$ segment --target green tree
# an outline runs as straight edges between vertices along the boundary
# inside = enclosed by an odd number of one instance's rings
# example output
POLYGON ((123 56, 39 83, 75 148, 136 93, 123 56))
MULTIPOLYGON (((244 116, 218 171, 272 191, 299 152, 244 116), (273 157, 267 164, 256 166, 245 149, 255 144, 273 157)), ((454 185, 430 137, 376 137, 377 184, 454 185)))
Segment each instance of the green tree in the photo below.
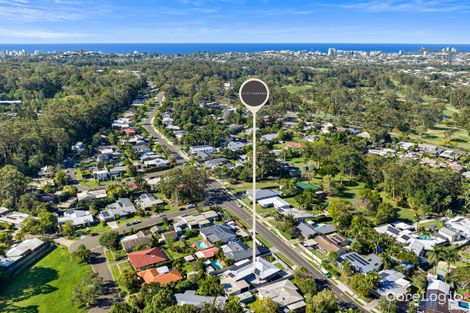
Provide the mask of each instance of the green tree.
POLYGON ((373 284, 363 275, 359 273, 352 275, 351 281, 351 285, 354 290, 360 295, 364 297, 368 297, 373 287, 373 284))
POLYGON ((279 312, 279 304, 275 302, 270 298, 266 298, 264 299, 258 299, 251 305, 251 309, 252 309, 254 313, 275 313, 279 312))
POLYGON ((176 303, 173 293, 171 289, 167 288, 160 288, 152 297, 146 306, 143 312, 146 313, 151 313, 160 312, 174 304, 176 303))
POLYGON ((111 313, 132 313, 136 311, 130 306, 130 305, 125 302, 114 302, 109 311, 111 313))
POLYGON ((116 231, 111 230, 104 233, 99 237, 99 241, 100 245, 104 246, 105 248, 114 250, 118 248, 119 246, 119 240, 120 236, 118 232, 116 231))
POLYGON ((331 290, 325 289, 314 295, 307 295, 306 302, 306 313, 332 313, 337 312, 338 306, 333 294, 331 290))
POLYGON ((72 255, 73 257, 78 259, 80 263, 90 263, 90 262, 92 258, 92 251, 85 247, 86 246, 82 244, 75 250, 77 251, 72 252, 72 255))
POLYGON ((294 272, 294 279, 293 281, 304 295, 311 294, 316 294, 318 289, 318 287, 315 278, 308 272, 306 268, 302 267, 297 267, 295 271, 294 272))
POLYGON ((330 175, 325 175, 322 179, 321 183, 321 187, 325 193, 329 196, 333 196, 337 194, 338 192, 338 188, 336 183, 334 179, 335 178, 330 175))
POLYGON ((219 296, 223 294, 223 287, 220 283, 220 281, 219 277, 211 275, 207 275, 205 279, 204 279, 198 283, 199 287, 197 290, 197 294, 199 295, 210 296, 219 296))
POLYGON ((123 286, 132 293, 136 292, 139 290, 140 284, 139 280, 135 271, 130 269, 126 270, 124 270, 119 277, 119 281, 118 279, 119 284, 123 286))
POLYGON ((61 225, 61 229, 63 236, 64 236, 70 239, 73 238, 74 234, 74 229, 71 221, 67 221, 67 222, 61 225))
POLYGON ((380 297, 378 306, 381 312, 386 313, 397 313, 398 311, 398 305, 397 300, 393 299, 394 300, 390 300, 386 297, 382 296, 383 297, 380 297))
POLYGON ((238 297, 232 296, 231 296, 225 304, 224 307, 224 313, 243 313, 244 311, 244 310, 240 302, 238 297))
POLYGON ((397 216, 397 214, 396 210, 390 203, 386 202, 383 202, 378 205, 376 217, 378 225, 379 224, 381 224, 390 223, 396 220, 397 216))
POLYGON ((97 300, 99 295, 103 292, 103 279, 95 273, 90 273, 84 278, 80 284, 76 286, 73 290, 72 302, 81 305, 79 306, 84 306, 89 307, 95 304, 97 300))
POLYGON ((2 206, 13 207, 17 204, 20 197, 24 192, 26 188, 28 181, 25 175, 18 170, 15 166, 10 165, 6 165, 0 169, 0 202, 2 206))

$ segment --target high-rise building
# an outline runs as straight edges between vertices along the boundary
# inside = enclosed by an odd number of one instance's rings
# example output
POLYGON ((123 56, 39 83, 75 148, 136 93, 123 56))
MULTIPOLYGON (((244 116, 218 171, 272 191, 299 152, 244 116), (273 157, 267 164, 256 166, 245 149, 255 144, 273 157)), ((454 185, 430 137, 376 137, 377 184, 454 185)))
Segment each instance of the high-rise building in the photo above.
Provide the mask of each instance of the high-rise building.
POLYGON ((328 51, 328 56, 336 56, 336 49, 334 48, 329 48, 328 51))

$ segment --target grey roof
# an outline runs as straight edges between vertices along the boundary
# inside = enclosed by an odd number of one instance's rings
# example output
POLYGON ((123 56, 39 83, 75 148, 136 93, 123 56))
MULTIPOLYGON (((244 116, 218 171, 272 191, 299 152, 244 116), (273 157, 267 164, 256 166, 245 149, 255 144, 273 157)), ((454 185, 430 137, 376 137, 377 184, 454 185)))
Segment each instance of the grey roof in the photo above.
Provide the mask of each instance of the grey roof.
MULTIPOLYGON (((257 189, 256 192, 256 201, 257 201, 270 198, 277 197, 279 196, 279 193, 269 189, 257 189)), ((247 197, 250 197, 248 198, 253 199, 253 194, 252 190, 248 190, 247 193, 247 197)))
POLYGON ((138 233, 130 235, 124 237, 120 239, 121 245, 122 245, 124 250, 129 251, 133 250, 137 245, 145 245, 151 241, 153 236, 147 235, 142 231, 139 231, 138 233))
POLYGON ((5 257, 0 257, 0 266, 4 266, 7 267, 16 262, 22 259, 23 257, 31 252, 36 250, 44 244, 44 242, 37 238, 31 238, 33 239, 28 239, 18 244, 13 246, 5 252, 5 257))
POLYGON ((351 264, 358 272, 366 274, 370 272, 379 270, 382 265, 381 259, 377 255, 373 254, 368 255, 367 257, 363 257, 355 252, 350 252, 346 254, 341 256, 340 259, 344 260, 348 260, 351 264))
POLYGON ((201 234, 203 234, 210 243, 220 242, 218 241, 226 242, 230 241, 232 239, 236 238, 236 234, 232 229, 231 227, 225 224, 217 224, 219 225, 214 225, 200 229, 201 234))
MULTIPOLYGON (((222 249, 226 257, 232 259, 236 262, 244 259, 252 257, 252 248, 251 248, 244 243, 242 242, 231 242, 227 244, 222 246, 222 249)), ((256 249, 256 255, 265 254, 268 250, 266 247, 262 246, 257 246, 256 249)))
POLYGON ((227 149, 231 150, 235 152, 240 151, 246 144, 247 143, 232 141, 230 141, 227 146, 227 149))
POLYGON ((196 295, 196 291, 194 290, 187 290, 183 293, 175 293, 174 295, 178 305, 182 305, 187 304, 191 305, 200 306, 206 303, 209 304, 215 304, 215 305, 220 308, 224 308, 223 307, 226 301, 226 297, 218 297, 204 296, 196 295))
POLYGON ((307 239, 308 238, 316 235, 317 233, 317 232, 312 225, 309 224, 304 222, 300 222, 297 226, 297 227, 300 231, 303 237, 307 239))
POLYGON ((325 225, 321 225, 315 228, 315 231, 320 234, 324 235, 329 234, 335 232, 336 232, 336 228, 334 225, 328 224, 323 224, 325 225))
POLYGON ((121 216, 125 216, 136 212, 136 208, 128 198, 119 198, 117 201, 107 206, 105 211, 103 211, 100 213, 103 217, 107 217, 109 216, 113 217, 117 215, 121 216))

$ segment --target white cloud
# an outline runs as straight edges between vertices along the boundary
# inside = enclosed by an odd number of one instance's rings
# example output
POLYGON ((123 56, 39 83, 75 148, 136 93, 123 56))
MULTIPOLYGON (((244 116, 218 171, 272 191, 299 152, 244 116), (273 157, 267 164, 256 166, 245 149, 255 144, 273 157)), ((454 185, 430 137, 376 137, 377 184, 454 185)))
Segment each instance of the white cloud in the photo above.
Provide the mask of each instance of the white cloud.
POLYGON ((448 12, 465 11, 470 10, 470 5, 464 2, 453 0, 373 0, 364 2, 346 4, 340 5, 342 8, 363 10, 371 12, 400 12, 423 13, 439 13, 448 12))
POLYGON ((15 30, 0 28, 0 37, 15 38, 21 38, 44 39, 55 39, 82 38, 88 36, 88 35, 84 33, 74 32, 61 32, 51 31, 39 29, 25 29, 15 30))

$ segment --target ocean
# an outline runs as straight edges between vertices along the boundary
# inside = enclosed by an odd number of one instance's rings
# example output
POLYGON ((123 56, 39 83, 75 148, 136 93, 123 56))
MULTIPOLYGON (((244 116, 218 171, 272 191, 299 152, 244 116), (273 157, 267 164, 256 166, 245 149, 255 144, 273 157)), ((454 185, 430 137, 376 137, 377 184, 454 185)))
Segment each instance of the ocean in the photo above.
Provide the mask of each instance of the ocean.
POLYGON ((0 50, 25 50, 29 53, 33 53, 36 49, 42 52, 52 52, 75 51, 85 50, 86 51, 99 51, 107 53, 114 53, 118 54, 131 53, 135 51, 140 52, 167 54, 188 54, 200 52, 212 52, 216 53, 227 52, 248 52, 289 50, 294 51, 318 51, 326 53, 329 48, 335 48, 341 50, 378 51, 391 53, 400 51, 409 52, 417 51, 423 48, 431 50, 440 50, 447 47, 453 47, 461 51, 470 52, 470 44, 389 44, 347 43, 107 43, 103 44, 95 43, 72 43, 70 44, 0 44, 0 50))

